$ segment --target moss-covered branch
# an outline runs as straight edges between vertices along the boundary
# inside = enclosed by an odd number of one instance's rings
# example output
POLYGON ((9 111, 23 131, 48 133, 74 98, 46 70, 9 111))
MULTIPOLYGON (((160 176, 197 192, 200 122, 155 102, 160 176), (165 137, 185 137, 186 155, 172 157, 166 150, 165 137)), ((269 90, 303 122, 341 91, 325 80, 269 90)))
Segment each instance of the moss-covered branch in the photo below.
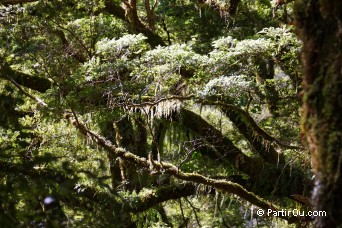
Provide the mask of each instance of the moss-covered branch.
MULTIPOLYGON (((139 168, 148 169, 155 172, 162 172, 173 176, 179 179, 196 183, 203 184, 209 186, 214 187, 222 191, 232 193, 246 200, 259 207, 264 209, 268 209, 277 210, 277 207, 263 199, 250 192, 246 190, 240 185, 229 181, 212 179, 199 174, 193 173, 186 173, 181 171, 174 165, 170 163, 158 162, 153 160, 152 158, 148 159, 139 157, 129 152, 122 148, 115 147, 112 143, 99 135, 89 130, 80 122, 75 120, 73 123, 76 128, 83 134, 88 137, 90 137, 99 145, 109 152, 115 154, 119 157, 132 164, 139 166, 139 168)), ((298 220, 294 217, 282 216, 281 218, 285 219, 291 222, 298 220)))
POLYGON ((233 166, 237 169, 245 173, 254 178, 258 176, 264 165, 262 159, 252 158, 246 155, 238 148, 234 144, 230 139, 222 135, 222 132, 217 129, 207 122, 202 117, 191 111, 183 108, 177 113, 172 117, 173 121, 177 121, 183 126, 191 130, 200 136, 207 141, 211 145, 215 147, 216 153, 211 153, 205 154, 214 160, 219 161, 223 163, 228 166, 233 166))
POLYGON ((221 109, 225 114, 232 122, 242 135, 247 139, 251 146, 253 150, 252 151, 257 154, 261 156, 265 161, 274 164, 285 164, 285 159, 283 154, 278 153, 270 143, 270 142, 277 141, 274 137, 271 136, 259 127, 248 113, 241 109, 235 106, 231 105, 220 105, 221 109), (270 141, 265 143, 265 140, 270 141))
POLYGON ((217 162, 223 163, 227 167, 232 166, 250 176, 254 184, 253 190, 261 194, 266 195, 273 194, 285 196, 289 196, 293 194, 303 194, 304 186, 309 183, 302 171, 296 168, 291 168, 283 164, 273 163, 267 162, 261 158, 250 157, 244 154, 240 149, 236 147, 230 139, 226 137, 218 130, 207 122, 200 116, 190 110, 180 109, 178 116, 176 113, 172 118, 173 121, 177 121, 183 126, 187 127, 207 141, 211 145, 215 148, 215 151, 209 151, 209 153, 205 153, 205 155, 217 162))

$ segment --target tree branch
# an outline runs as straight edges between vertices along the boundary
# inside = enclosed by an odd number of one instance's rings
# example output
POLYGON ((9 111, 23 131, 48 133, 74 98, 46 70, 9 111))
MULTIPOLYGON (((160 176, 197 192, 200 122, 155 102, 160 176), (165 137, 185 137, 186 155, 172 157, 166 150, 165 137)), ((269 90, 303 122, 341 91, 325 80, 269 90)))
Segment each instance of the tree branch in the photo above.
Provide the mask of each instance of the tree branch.
MULTIPOLYGON (((117 156, 132 164, 136 165, 140 168, 151 169, 151 171, 160 172, 171 175, 179 179, 196 183, 203 184, 209 186, 214 187, 225 192, 232 193, 244 199, 261 208, 266 209, 278 210, 278 208, 272 204, 264 200, 250 192, 246 190, 241 186, 235 183, 228 181, 211 179, 199 174, 191 173, 185 173, 178 170, 178 168, 170 163, 163 162, 163 163, 152 160, 153 159, 148 160, 144 158, 139 157, 129 152, 122 148, 117 148, 109 141, 95 133, 87 129, 82 123, 73 121, 74 126, 85 136, 90 136, 95 142, 106 150, 110 153, 113 153, 117 156)), ((298 219, 294 217, 282 216, 280 217, 289 221, 290 222, 294 222, 298 219)))
POLYGON ((252 158, 242 153, 240 149, 236 147, 230 139, 222 135, 222 132, 218 130, 207 122, 200 116, 193 112, 189 110, 182 108, 179 112, 179 114, 176 113, 172 116, 172 120, 180 123, 181 125, 190 129, 197 134, 207 141, 211 145, 215 147, 216 153, 210 152, 212 153, 205 154, 215 161, 220 161, 228 166, 233 166, 237 169, 245 173, 254 178, 257 178, 264 165, 262 159, 252 158))
MULTIPOLYGON (((238 107, 234 105, 228 104, 222 102, 212 101, 208 100, 198 99, 198 103, 200 103, 206 105, 215 105, 221 107, 221 108, 232 121, 234 124, 239 125, 239 121, 236 119, 239 118, 245 123, 240 123, 244 125, 243 128, 253 132, 257 134, 257 136, 263 138, 261 139, 266 140, 270 142, 274 142, 281 146, 285 148, 292 149, 304 149, 303 147, 288 145, 286 143, 282 142, 269 134, 261 128, 258 125, 250 115, 245 111, 238 107), (236 114, 233 116, 232 112, 236 114)), ((246 131, 246 136, 244 135, 248 140, 253 141, 252 138, 251 132, 248 133, 248 135, 246 131)), ((276 157, 279 156, 274 154, 273 157, 276 157)), ((244 132, 243 130, 242 133, 244 132)))
POLYGON ((2 78, 9 81, 12 79, 20 85, 43 93, 50 89, 52 84, 48 79, 40 77, 34 76, 29 75, 19 71, 13 70, 8 64, 4 63, 0 64, 0 78, 2 78))
POLYGON ((14 79, 10 78, 10 80, 12 83, 13 84, 23 93, 30 98, 35 101, 40 105, 43 106, 47 106, 47 104, 42 100, 36 97, 35 97, 29 93, 24 90, 14 79))

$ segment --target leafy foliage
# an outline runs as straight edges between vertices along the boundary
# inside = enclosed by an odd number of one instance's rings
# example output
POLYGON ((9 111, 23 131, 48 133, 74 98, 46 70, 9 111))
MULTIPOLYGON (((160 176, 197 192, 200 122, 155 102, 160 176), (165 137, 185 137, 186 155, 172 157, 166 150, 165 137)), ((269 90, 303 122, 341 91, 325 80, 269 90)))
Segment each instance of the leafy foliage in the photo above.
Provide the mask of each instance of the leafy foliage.
POLYGON ((296 204, 291 195, 306 195, 310 188, 310 169, 307 155, 299 135, 299 101, 297 96, 301 79, 299 55, 301 46, 289 26, 279 26, 277 20, 272 20, 270 1, 241 1, 234 16, 228 14, 233 1, 210 1, 210 3, 189 1, 156 1, 154 5, 149 1, 101 1, 38 1, 17 5, 15 1, 0 7, 0 59, 0 106, 2 111, 0 115, 0 176, 2 180, 0 194, 0 222, 9 226, 77 227, 81 226, 98 227, 143 227, 180 226, 185 227, 208 226, 247 226, 281 224, 286 222, 255 216, 257 206, 265 208, 273 207, 269 200, 287 208, 293 208, 296 204))

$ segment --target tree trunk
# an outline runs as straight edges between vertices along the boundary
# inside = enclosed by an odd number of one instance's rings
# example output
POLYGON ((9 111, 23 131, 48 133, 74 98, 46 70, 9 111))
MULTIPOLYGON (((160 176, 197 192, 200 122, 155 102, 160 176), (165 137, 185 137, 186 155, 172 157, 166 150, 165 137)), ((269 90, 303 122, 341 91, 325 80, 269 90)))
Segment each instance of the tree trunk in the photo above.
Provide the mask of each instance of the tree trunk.
POLYGON ((314 218, 316 227, 342 227, 342 178, 341 174, 342 154, 342 39, 342 0, 322 0, 320 1, 308 0, 296 2, 296 24, 299 31, 299 35, 303 41, 304 45, 303 57, 304 63, 304 73, 303 84, 304 88, 303 119, 303 130, 307 139, 312 159, 313 170, 315 174, 315 186, 312 197, 313 204, 315 210, 326 211, 327 216, 318 216, 314 218))

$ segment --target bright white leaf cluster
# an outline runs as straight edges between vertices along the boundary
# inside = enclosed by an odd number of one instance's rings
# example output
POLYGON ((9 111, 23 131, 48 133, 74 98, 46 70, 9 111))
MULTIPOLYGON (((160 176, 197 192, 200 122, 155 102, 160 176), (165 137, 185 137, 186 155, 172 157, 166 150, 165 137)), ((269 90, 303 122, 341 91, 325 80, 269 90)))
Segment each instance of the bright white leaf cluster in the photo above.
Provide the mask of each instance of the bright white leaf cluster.
POLYGON ((229 36, 227 37, 223 37, 217 40, 213 41, 213 46, 216 50, 223 51, 227 51, 231 48, 236 46, 237 40, 232 38, 233 37, 229 36))
POLYGON ((112 59, 120 58, 125 60, 133 56, 141 53, 147 50, 148 49, 148 45, 145 41, 147 38, 141 34, 133 35, 129 34, 131 35, 125 35, 119 39, 110 39, 112 40, 106 39, 108 38, 103 39, 96 44, 96 54, 104 56, 105 58, 112 59))
POLYGON ((251 79, 246 76, 240 75, 238 76, 234 75, 232 76, 223 76, 211 80, 206 84, 204 88, 200 93, 204 96, 209 96, 219 94, 224 94, 229 96, 235 96, 239 94, 244 93, 249 91, 253 85, 253 83, 251 79))

